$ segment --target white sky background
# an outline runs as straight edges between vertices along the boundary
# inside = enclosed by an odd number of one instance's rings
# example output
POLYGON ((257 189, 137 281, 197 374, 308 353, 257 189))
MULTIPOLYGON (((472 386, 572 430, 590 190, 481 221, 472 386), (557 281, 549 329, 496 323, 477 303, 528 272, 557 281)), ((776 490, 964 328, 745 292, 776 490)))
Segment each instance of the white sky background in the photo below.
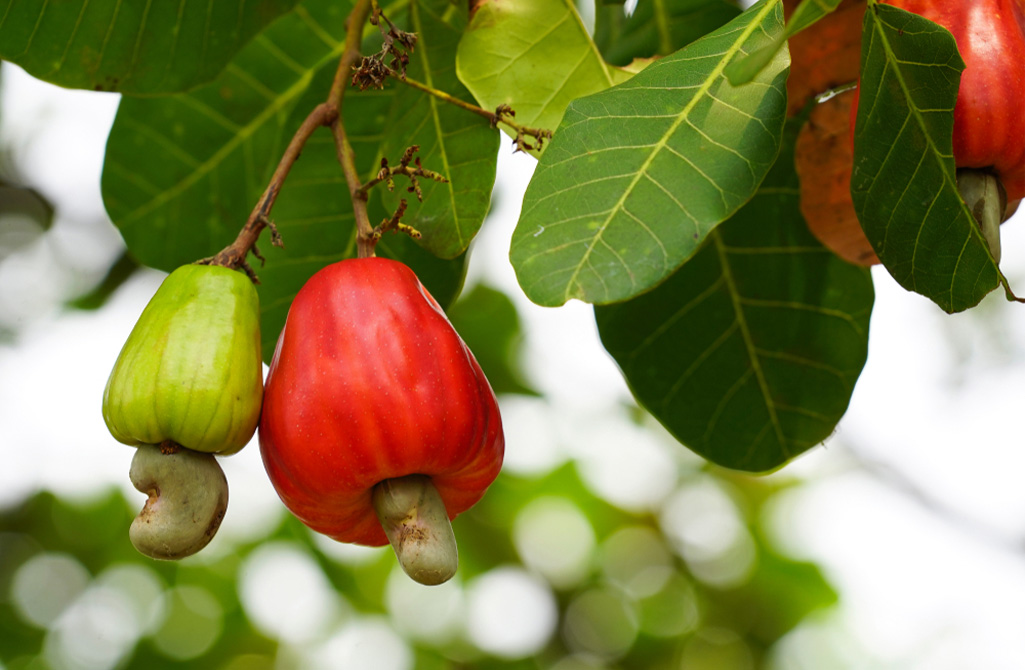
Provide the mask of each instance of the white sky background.
MULTIPOLYGON (((780 652, 779 668, 805 668, 797 659, 812 648, 849 648, 855 667, 944 668, 1025 668, 1025 452, 1019 419, 1025 399, 1025 306, 1007 303, 998 289, 979 309, 948 317, 923 298, 905 292, 878 268, 869 360, 837 437, 783 470, 807 481, 778 504, 770 523, 794 555, 818 562, 841 592, 842 607, 791 636, 780 652), (896 487, 865 473, 862 460, 896 476, 896 487), (904 491, 914 486, 929 506, 904 491)), ((16 315, 22 333, 17 345, 0 349, 0 506, 13 505, 39 488, 88 499, 114 482, 134 494, 126 478, 132 451, 109 437, 99 412, 103 385, 126 336, 163 275, 145 272, 123 287, 106 308, 95 313, 61 312, 59 301, 92 284, 119 249, 116 231, 106 222, 98 190, 103 147, 116 107, 117 96, 62 90, 39 82, 4 63, 0 132, 17 150, 17 165, 57 204, 59 221, 46 241, 0 265, 0 313, 16 315)), ((496 210, 477 241, 468 283, 480 278, 509 293, 516 301, 527 332, 527 364, 531 380, 549 396, 545 407, 511 407, 525 425, 510 426, 509 468, 520 472, 541 469, 580 452, 571 446, 598 417, 616 415, 629 396, 613 362, 599 346, 589 307, 576 302, 557 309, 540 308, 523 299, 507 257, 509 241, 534 160, 502 151, 496 210)), ((257 448, 251 447, 223 463, 232 483, 232 507, 223 532, 245 536, 282 511, 262 471, 257 448)), ((1025 287, 1025 215, 1004 225, 1004 267, 1014 286, 1025 287)), ((623 471, 623 451, 596 448, 590 466, 623 471)), ((624 499, 652 485, 640 475, 619 485, 624 499)))

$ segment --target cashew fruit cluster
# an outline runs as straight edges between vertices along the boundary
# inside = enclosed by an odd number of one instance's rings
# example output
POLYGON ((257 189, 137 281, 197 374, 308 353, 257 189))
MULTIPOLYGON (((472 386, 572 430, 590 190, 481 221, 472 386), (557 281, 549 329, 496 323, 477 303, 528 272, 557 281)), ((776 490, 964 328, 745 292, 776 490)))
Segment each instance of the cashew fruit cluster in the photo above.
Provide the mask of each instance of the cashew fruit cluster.
POLYGON ((478 502, 501 468, 505 441, 497 401, 484 373, 439 306, 410 269, 399 262, 377 257, 338 261, 315 274, 295 296, 275 349, 266 385, 259 437, 262 457, 270 478, 284 504, 309 528, 343 542, 377 546, 391 542, 402 566, 412 578, 427 585, 447 581, 456 570, 456 548, 449 521, 478 502))
POLYGON ((226 455, 239 451, 253 437, 259 420, 263 391, 258 298, 253 284, 245 274, 218 266, 190 265, 178 268, 166 278, 143 311, 114 365, 103 395, 103 417, 114 439, 138 448, 129 473, 135 487, 150 497, 129 531, 131 540, 140 552, 157 559, 180 559, 197 552, 213 538, 227 507, 227 482, 213 454, 226 455))

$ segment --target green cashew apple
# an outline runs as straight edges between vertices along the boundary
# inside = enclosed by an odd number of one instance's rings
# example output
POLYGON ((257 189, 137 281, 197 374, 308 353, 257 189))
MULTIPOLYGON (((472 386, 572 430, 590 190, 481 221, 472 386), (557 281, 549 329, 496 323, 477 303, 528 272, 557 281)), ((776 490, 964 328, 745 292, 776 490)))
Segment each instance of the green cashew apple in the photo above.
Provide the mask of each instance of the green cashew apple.
POLYGON ((258 295, 252 283, 244 273, 217 266, 187 265, 177 269, 166 278, 144 310, 117 359, 104 391, 102 416, 115 439, 129 445, 158 445, 170 442, 194 451, 226 455, 235 453, 250 441, 259 422, 263 389, 258 295))
POLYGON ((120 442, 138 447, 129 472, 133 484, 149 498, 129 530, 129 538, 139 552, 157 560, 182 559, 202 549, 213 538, 227 509, 227 481, 213 454, 234 454, 249 442, 257 428, 262 404, 263 388, 258 296, 252 282, 244 274, 219 266, 188 265, 178 268, 165 279, 139 318, 116 362, 103 395, 103 417, 112 435, 120 442))

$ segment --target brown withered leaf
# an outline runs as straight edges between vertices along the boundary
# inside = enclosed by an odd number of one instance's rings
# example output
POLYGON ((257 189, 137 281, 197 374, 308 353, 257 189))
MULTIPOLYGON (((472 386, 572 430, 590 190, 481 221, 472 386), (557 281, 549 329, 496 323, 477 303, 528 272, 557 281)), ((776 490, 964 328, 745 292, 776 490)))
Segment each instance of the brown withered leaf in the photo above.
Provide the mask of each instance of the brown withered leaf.
MULTIPOLYGON (((866 5, 865 0, 844 0, 836 10, 789 40, 792 65, 787 85, 788 99, 788 115, 795 115, 812 97, 842 85, 855 82, 859 75, 862 20, 866 5)), ((784 10, 787 21, 800 0, 784 0, 784 10)))
POLYGON ((850 194, 850 182, 853 165, 853 156, 850 135, 850 117, 854 94, 852 89, 814 106, 807 122, 800 131, 795 145, 795 166, 800 179, 801 211, 812 233, 828 248, 849 262, 865 266, 880 263, 857 219, 850 194))

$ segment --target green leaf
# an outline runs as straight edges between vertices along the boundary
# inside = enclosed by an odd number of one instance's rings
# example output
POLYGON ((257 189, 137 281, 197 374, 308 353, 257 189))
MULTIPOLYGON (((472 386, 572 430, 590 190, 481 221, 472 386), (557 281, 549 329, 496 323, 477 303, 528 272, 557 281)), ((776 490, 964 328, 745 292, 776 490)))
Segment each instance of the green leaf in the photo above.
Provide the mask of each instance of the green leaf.
POLYGON ((634 300, 594 310, 603 344, 619 364, 637 400, 681 442, 710 461, 729 468, 757 472, 772 470, 828 437, 845 411, 867 355, 869 319, 874 297, 869 271, 840 260, 816 241, 800 216, 798 185, 790 146, 753 200, 710 235, 702 249, 662 285, 634 300))
POLYGON ((605 60, 612 64, 623 66, 628 65, 633 59, 650 57, 656 55, 666 56, 725 24, 736 17, 740 12, 736 5, 724 0, 670 0, 650 1, 638 3, 633 15, 627 16, 621 6, 599 7, 596 15, 595 40, 605 60))
POLYGON ((757 74, 770 63, 788 39, 816 22, 836 9, 842 0, 804 0, 792 14, 784 32, 775 38, 771 43, 732 63, 726 70, 726 74, 731 84, 738 86, 752 81, 757 74))
POLYGON ((143 264, 166 270, 212 255, 233 241, 264 188, 285 143, 299 124, 287 125, 290 113, 308 87, 317 69, 339 57, 348 4, 318 0, 305 3, 273 24, 262 36, 240 52, 216 82, 189 93, 161 98, 126 98, 121 101, 108 141, 102 180, 103 197, 109 214, 120 230, 132 254, 143 264))
POLYGON ((539 394, 525 384, 520 373, 519 356, 523 338, 519 316, 513 303, 506 294, 479 283, 460 298, 447 312, 454 326, 475 356, 496 394, 510 393, 532 395, 539 394))
POLYGON ((483 0, 476 7, 458 47, 456 66, 459 78, 483 108, 493 111, 501 105, 510 105, 516 112, 515 121, 523 126, 553 130, 557 127, 570 101, 605 89, 630 77, 630 73, 608 65, 601 57, 571 0, 524 0, 514 3, 483 0))
POLYGON ((835 10, 843 0, 803 0, 790 17, 785 33, 786 39, 809 27, 822 18, 835 10))
POLYGON ((138 270, 139 266, 127 252, 123 252, 112 264, 101 281, 85 293, 69 301, 66 306, 74 309, 85 310, 95 310, 103 307, 114 293, 138 270))
MULTIPOLYGON (((349 5, 331 0, 307 0, 242 51, 215 83, 187 94, 151 99, 124 99, 109 138, 102 186, 107 209, 133 255, 143 264, 166 270, 213 255, 232 242, 261 195, 285 145, 310 111, 327 97, 342 46, 349 5)), ((262 282, 260 289, 264 354, 269 359, 295 292, 321 267, 355 254, 354 213, 329 130, 320 128, 310 139, 286 180, 271 215, 284 238, 284 250, 260 244, 268 262, 254 267, 262 282)), ((380 91, 348 91, 344 111, 347 130, 363 176, 373 175, 395 89, 380 91)), ((400 259, 412 267, 439 302, 446 305, 459 293, 464 271, 464 258, 442 262, 404 236, 387 236, 377 247, 379 255, 400 259)), ((388 215, 376 200, 371 200, 371 216, 379 221, 388 215)))
MULTIPOLYGON (((32 244, 43 234, 52 227, 55 212, 53 204, 41 193, 33 188, 12 183, 0 176, 0 253, 0 261, 32 244)), ((0 160, 8 157, 0 155, 0 160)))
POLYGON ((557 306, 572 298, 600 304, 626 299, 654 287, 690 257, 713 228, 743 205, 754 193, 778 154, 786 106, 785 81, 790 61, 785 50, 753 83, 737 88, 727 83, 722 70, 731 60, 766 43, 782 30, 782 10, 778 2, 762 2, 719 30, 664 59, 659 60, 624 84, 573 103, 537 168, 524 197, 522 213, 514 234, 510 255, 522 288, 530 299, 541 305, 557 306))
POLYGON ((876 5, 864 15, 860 96, 854 140, 854 169, 851 181, 851 194, 859 220, 883 265, 902 287, 928 297, 947 312, 958 312, 976 305, 1003 280, 984 237, 957 192, 952 143, 953 111, 963 64, 949 31, 919 16, 894 7, 876 5))
POLYGON ((293 8, 299 0, 237 0, 161 2, 124 2, 120 0, 0 0, 0 58, 19 64, 33 76, 61 86, 136 94, 154 94, 183 91, 213 80, 240 48, 275 18, 293 8))
MULTIPOLYGON (((500 143, 498 133, 485 118, 468 112, 411 87, 401 87, 395 94, 388 134, 383 145, 384 156, 394 165, 409 145, 420 145, 419 156, 424 167, 442 173, 450 182, 440 183, 425 179, 419 179, 424 201, 418 204, 405 188, 404 179, 398 178, 395 194, 381 189, 388 207, 394 211, 400 197, 412 201, 402 221, 422 233, 421 245, 435 255, 450 259, 463 253, 481 226, 489 208, 495 177, 497 156, 500 143)), ((409 77, 471 103, 473 99, 455 74, 456 50, 466 19, 446 0, 420 0, 409 3, 409 29, 418 35, 416 50, 407 71, 409 77)))
POLYGON ((813 563, 789 559, 766 546, 760 541, 757 567, 749 583, 737 592, 725 596, 727 600, 734 600, 735 609, 748 615, 753 623, 751 634, 768 647, 795 628, 814 612, 836 605, 839 600, 839 595, 826 579, 821 569, 813 563))

